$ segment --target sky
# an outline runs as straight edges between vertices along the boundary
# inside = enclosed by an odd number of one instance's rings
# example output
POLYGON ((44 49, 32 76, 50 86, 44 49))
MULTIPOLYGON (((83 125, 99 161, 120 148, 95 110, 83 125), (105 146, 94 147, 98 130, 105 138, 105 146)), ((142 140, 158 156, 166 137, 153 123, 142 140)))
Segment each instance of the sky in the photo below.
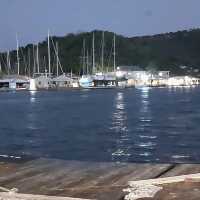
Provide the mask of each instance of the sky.
POLYGON ((112 31, 122 35, 129 36, 153 35, 155 34, 169 32, 174 32, 178 30, 182 30, 200 27, 200 0, 0 0, 0 50, 15 49, 16 47, 16 32, 21 46, 30 43, 36 43, 45 39, 49 28, 51 35, 63 36, 69 33, 77 33, 85 31, 91 31, 95 29, 112 31))

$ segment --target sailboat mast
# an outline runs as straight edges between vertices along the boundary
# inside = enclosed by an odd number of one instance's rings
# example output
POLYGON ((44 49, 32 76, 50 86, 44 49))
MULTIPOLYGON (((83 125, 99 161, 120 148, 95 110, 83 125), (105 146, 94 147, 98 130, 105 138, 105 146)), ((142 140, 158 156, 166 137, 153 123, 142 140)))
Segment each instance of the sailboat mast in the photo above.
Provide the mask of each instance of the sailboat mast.
POLYGON ((39 47, 37 43, 37 45, 36 57, 37 59, 37 73, 39 74, 40 73, 40 69, 39 58, 39 47))
POLYGON ((2 71, 2 65, 0 60, 0 74, 2 71))
POLYGON ((102 70, 101 70, 103 73, 104 65, 104 30, 102 33, 102 53, 101 64, 102 70))
POLYGON ((92 56, 93 60, 92 64, 93 62, 92 67, 92 72, 94 75, 95 71, 95 36, 93 31, 93 35, 92 46, 92 53, 93 51, 92 56))
POLYGON ((16 34, 17 50, 17 73, 19 76, 20 72, 19 59, 19 46, 18 35, 16 34))
POLYGON ((46 61, 46 57, 44 55, 43 59, 43 63, 45 70, 44 70, 46 74, 47 72, 47 66, 46 61))
POLYGON ((85 57, 86 59, 85 50, 85 38, 83 41, 83 74, 85 74, 85 57))
POLYGON ((32 51, 33 55, 33 76, 35 74, 36 68, 35 55, 35 50, 34 43, 32 47, 33 53, 32 51))
POLYGON ((113 44, 114 51, 113 54, 113 60, 114 58, 113 62, 114 68, 114 73, 116 70, 116 37, 114 33, 113 44))
POLYGON ((87 49, 87 54, 86 58, 87 62, 86 61, 87 65, 87 75, 89 72, 89 68, 88 70, 89 66, 89 53, 87 49))
POLYGON ((30 71, 31 67, 31 63, 30 65, 31 62, 30 57, 30 48, 28 48, 28 73, 30 78, 31 76, 31 69, 30 71))
POLYGON ((58 57, 58 50, 59 52, 58 46, 58 42, 56 42, 56 66, 57 68, 56 73, 58 78, 59 70, 59 63, 58 60, 59 62, 58 57))
POLYGON ((7 63, 8 73, 9 76, 10 72, 10 67, 11 69, 10 60, 10 54, 8 50, 7 52, 7 63))
POLYGON ((50 34, 48 29, 48 59, 49 73, 49 77, 51 74, 51 64, 50 51, 50 34))

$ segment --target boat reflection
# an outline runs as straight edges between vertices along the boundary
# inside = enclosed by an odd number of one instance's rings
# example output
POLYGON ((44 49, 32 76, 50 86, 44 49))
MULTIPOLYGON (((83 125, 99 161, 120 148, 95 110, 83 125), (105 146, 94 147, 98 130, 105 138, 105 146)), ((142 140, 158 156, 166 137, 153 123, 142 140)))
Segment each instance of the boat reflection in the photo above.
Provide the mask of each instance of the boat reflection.
POLYGON ((36 99, 35 94, 36 96, 36 91, 29 91, 30 93, 30 101, 31 103, 35 103, 36 99))
POLYGON ((30 104, 31 104, 29 112, 27 114, 27 122, 28 120, 27 128, 30 130, 36 130, 37 128, 36 122, 37 118, 35 110, 33 106, 35 104, 36 100, 36 91, 29 91, 30 93, 30 104))

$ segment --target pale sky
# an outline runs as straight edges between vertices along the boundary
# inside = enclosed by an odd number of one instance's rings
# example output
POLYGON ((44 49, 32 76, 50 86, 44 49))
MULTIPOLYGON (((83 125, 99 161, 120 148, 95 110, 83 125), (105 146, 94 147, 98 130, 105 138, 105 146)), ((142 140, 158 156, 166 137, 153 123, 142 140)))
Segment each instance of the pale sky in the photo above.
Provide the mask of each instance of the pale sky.
POLYGON ((91 31, 95 29, 112 31, 127 36, 134 36, 149 35, 193 28, 200 28, 200 0, 1 0, 0 5, 0 50, 3 50, 16 48, 16 33, 18 34, 20 45, 24 45, 28 43, 36 42, 44 40, 47 35, 48 28, 50 30, 52 35, 57 35, 61 36, 71 32, 76 33, 82 31, 91 31))

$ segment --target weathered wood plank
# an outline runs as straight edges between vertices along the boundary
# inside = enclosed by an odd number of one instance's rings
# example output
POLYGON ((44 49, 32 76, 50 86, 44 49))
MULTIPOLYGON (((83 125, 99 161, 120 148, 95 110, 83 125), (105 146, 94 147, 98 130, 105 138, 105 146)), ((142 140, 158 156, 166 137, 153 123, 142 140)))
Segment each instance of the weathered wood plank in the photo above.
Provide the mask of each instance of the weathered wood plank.
POLYGON ((25 193, 42 194, 62 196, 66 196, 91 198, 101 197, 97 199, 119 199, 123 193, 121 192, 123 188, 126 188, 128 181, 133 181, 143 179, 151 179, 157 177, 163 177, 187 174, 200 172, 200 165, 184 164, 180 164, 170 170, 172 165, 168 164, 155 164, 111 163, 82 162, 76 161, 68 161, 45 159, 37 159, 20 165, 15 168, 3 171, 4 167, 0 163, 0 185, 10 188, 17 187, 19 191, 25 193))
POLYGON ((3 200, 87 200, 85 199, 65 197, 50 196, 38 195, 25 194, 11 193, 5 192, 1 192, 0 195, 0 199, 3 200))
POLYGON ((127 175, 120 176, 119 180, 113 185, 122 185, 120 184, 126 185, 125 182, 127 183, 127 180, 132 181, 136 180, 147 179, 154 178, 158 176, 164 172, 171 168, 172 165, 170 164, 133 164, 133 166, 130 166, 130 170, 128 174, 127 172, 127 175))
POLYGON ((17 168, 21 166, 21 164, 17 163, 10 163, 4 162, 0 162, 0 178, 1 176, 10 175, 8 174, 12 173, 17 170, 17 168))
POLYGON ((145 186, 146 185, 160 185, 174 183, 183 182, 188 179, 189 180, 196 180, 200 181, 200 173, 196 174, 192 174, 177 176, 161 178, 151 179, 136 181, 129 181, 129 186, 133 187, 137 185, 145 186))
POLYGON ((14 173, 6 174, 6 176, 0 176, 0 185, 10 188, 16 187, 20 190, 18 192, 47 195, 66 196, 86 198, 96 198, 104 200, 120 199, 124 195, 122 191, 127 186, 128 180, 138 180, 144 178, 154 178, 168 169, 172 165, 164 164, 159 165, 155 164, 144 164, 122 163, 81 162, 77 161, 67 161, 47 159, 38 159, 40 160, 35 160, 22 164, 14 173))
POLYGON ((33 161, 24 166, 19 169, 14 173, 9 175, 0 177, 0 184, 13 186, 18 185, 19 188, 21 185, 27 189, 32 188, 36 185, 45 185, 51 187, 58 185, 61 187, 85 187, 111 185, 115 186, 122 185, 126 185, 128 180, 137 180, 141 178, 152 178, 156 176, 169 167, 171 165, 162 165, 140 164, 127 164, 105 163, 94 163, 67 161, 49 160, 46 159, 42 160, 33 161))
POLYGON ((169 171, 163 174, 161 177, 165 177, 176 176, 189 174, 200 173, 200 164, 177 164, 176 167, 175 167, 169 171))

